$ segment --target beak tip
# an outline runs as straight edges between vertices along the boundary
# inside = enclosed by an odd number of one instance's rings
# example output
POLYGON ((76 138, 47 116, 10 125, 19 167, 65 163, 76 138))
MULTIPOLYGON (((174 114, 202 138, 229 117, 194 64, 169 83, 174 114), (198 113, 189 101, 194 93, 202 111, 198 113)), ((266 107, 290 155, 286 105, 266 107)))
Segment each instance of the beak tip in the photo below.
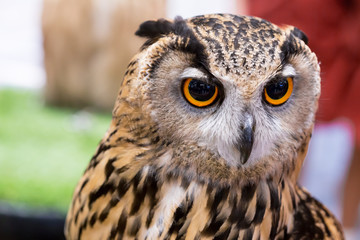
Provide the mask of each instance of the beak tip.
POLYGON ((250 154, 244 153, 239 153, 241 154, 240 159, 241 164, 244 164, 248 161, 250 154))
POLYGON ((245 120, 240 131, 241 132, 237 144, 240 154, 240 163, 245 164, 248 160, 251 154, 254 141, 254 134, 255 122, 253 118, 250 114, 245 114, 245 120))

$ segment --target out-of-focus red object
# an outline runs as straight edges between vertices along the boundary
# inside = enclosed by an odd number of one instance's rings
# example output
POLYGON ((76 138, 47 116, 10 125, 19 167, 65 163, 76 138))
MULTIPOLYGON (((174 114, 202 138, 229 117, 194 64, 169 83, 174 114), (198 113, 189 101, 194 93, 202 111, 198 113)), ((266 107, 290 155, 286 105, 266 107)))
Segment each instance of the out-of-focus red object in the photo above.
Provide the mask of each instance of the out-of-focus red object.
POLYGON ((308 36, 310 48, 316 53, 321 64, 322 90, 317 120, 322 121, 329 121, 339 117, 346 117, 352 121, 356 130, 356 144, 360 147, 360 0, 279 0, 268 1, 264 0, 248 0, 249 14, 253 15, 266 19, 279 25, 285 24, 295 26, 302 30, 308 36))

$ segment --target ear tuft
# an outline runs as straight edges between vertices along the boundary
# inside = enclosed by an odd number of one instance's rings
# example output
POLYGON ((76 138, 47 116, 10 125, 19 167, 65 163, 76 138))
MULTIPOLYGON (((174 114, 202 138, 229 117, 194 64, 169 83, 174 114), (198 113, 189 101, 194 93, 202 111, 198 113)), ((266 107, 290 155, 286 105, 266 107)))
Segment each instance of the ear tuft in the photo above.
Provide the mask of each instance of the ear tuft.
POLYGON ((165 35, 169 33, 174 31, 174 28, 173 23, 167 20, 163 19, 160 19, 156 21, 147 21, 143 23, 139 26, 139 29, 134 34, 141 37, 145 37, 151 39, 158 38, 162 36, 160 35, 165 35))
POLYGON ((281 29, 285 30, 287 33, 291 34, 297 38, 303 41, 304 41, 305 44, 308 45, 308 38, 304 32, 297 28, 292 26, 286 26, 281 29))
POLYGON ((294 27, 291 33, 296 37, 300 39, 305 42, 306 46, 308 43, 308 38, 304 32, 299 29, 295 27, 294 27))

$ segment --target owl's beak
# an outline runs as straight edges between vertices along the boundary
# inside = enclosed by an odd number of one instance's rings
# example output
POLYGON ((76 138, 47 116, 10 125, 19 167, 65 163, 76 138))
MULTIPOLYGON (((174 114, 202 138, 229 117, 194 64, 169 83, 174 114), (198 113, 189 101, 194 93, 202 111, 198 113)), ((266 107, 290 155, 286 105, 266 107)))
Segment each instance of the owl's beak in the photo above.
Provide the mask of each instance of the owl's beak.
POLYGON ((245 116, 244 123, 241 127, 240 136, 240 138, 238 142, 238 146, 237 146, 240 153, 240 160, 242 164, 245 164, 248 160, 250 156, 252 150, 254 139, 255 122, 252 115, 246 112, 245 116))

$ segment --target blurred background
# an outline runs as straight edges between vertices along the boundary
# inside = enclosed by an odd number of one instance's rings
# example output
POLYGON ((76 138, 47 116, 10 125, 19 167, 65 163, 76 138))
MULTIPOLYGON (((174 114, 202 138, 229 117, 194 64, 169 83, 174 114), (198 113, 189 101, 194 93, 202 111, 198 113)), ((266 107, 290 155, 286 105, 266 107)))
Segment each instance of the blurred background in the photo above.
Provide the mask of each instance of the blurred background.
POLYGON ((360 239, 359 222, 360 182, 360 103, 358 95, 360 90, 360 4, 358 0, 294 0, 290 1, 240 0, 92 0, 14 0, 0 2, 0 239, 63 239, 62 230, 64 218, 75 186, 110 123, 112 107, 126 67, 131 58, 138 50, 144 40, 133 36, 141 21, 165 17, 172 18, 178 15, 186 17, 207 13, 228 13, 259 16, 275 23, 293 25, 303 30, 309 38, 309 45, 318 56, 322 70, 322 94, 316 126, 300 180, 312 194, 328 206, 343 223, 346 229, 347 239, 360 239), (40 225, 43 231, 36 231, 40 225))

